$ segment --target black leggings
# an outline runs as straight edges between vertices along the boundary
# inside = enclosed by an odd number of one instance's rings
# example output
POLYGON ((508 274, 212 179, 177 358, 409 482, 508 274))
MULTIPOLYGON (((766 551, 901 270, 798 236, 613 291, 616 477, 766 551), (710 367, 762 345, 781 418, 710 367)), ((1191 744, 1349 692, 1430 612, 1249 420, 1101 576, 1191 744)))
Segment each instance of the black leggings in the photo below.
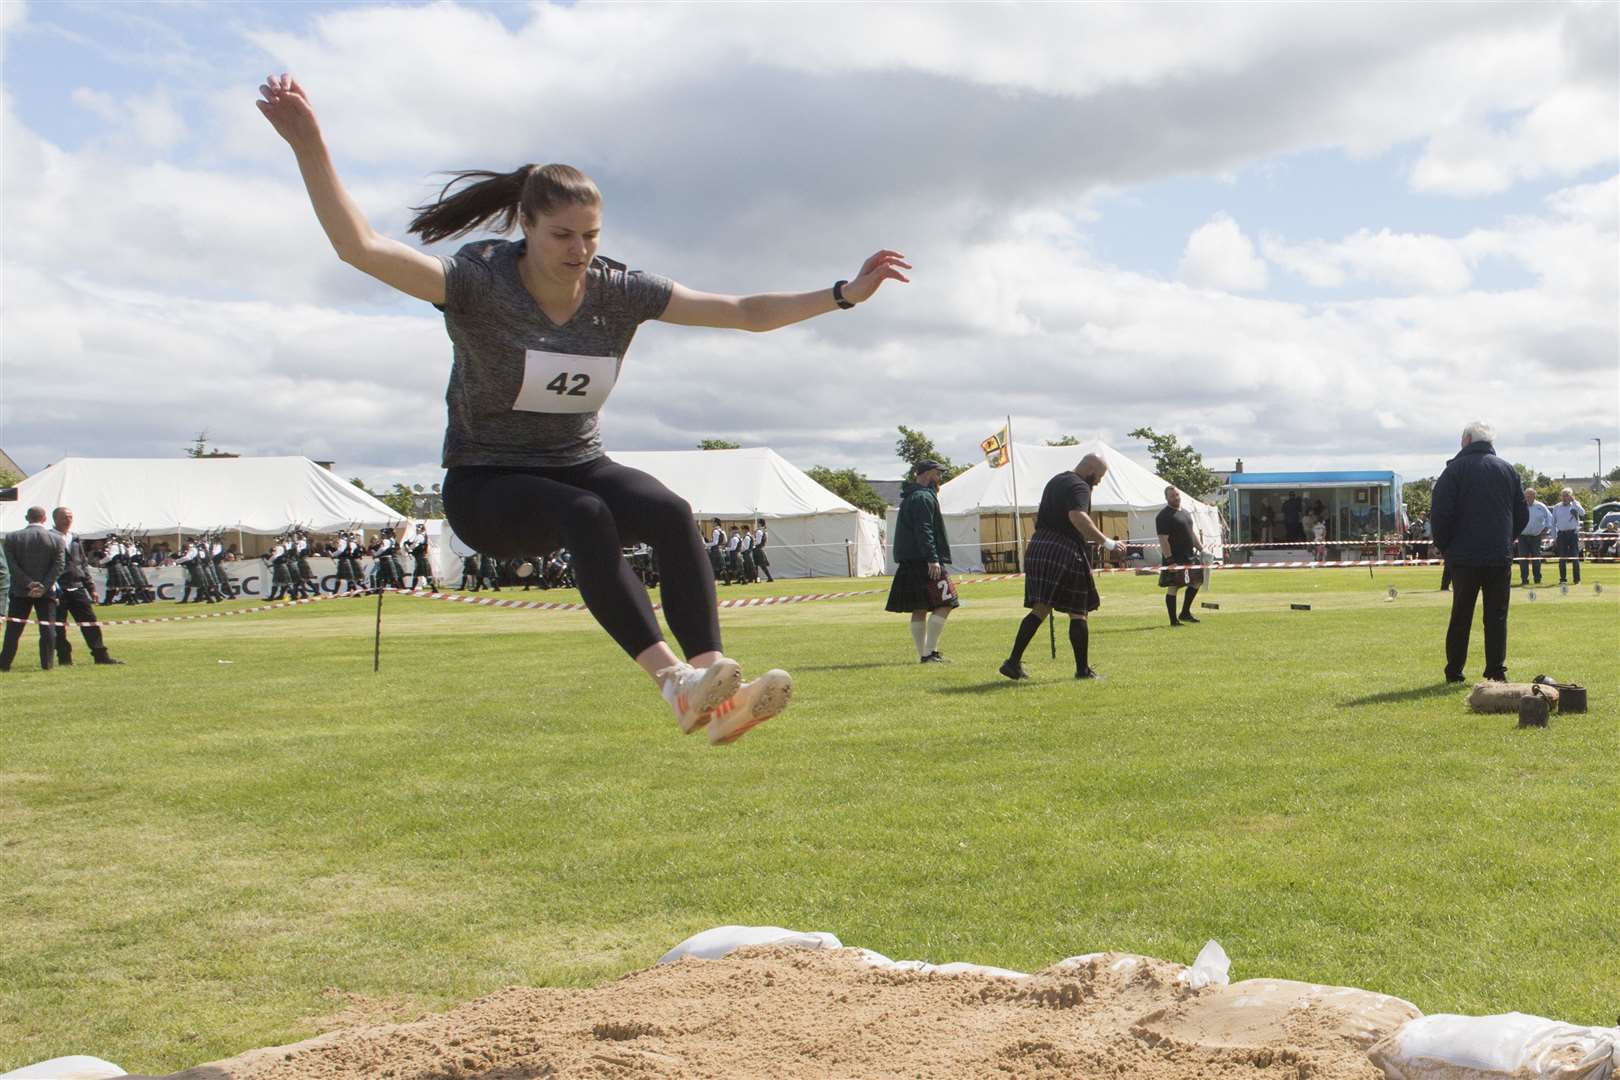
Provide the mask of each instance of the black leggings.
POLYGON ((646 590, 622 555, 621 548, 641 541, 652 545, 661 566, 661 591, 667 623, 687 657, 721 649, 713 572, 688 504, 646 473, 600 458, 582 465, 565 467, 456 466, 448 469, 441 493, 447 518, 456 535, 474 550, 503 558, 566 547, 572 552, 574 576, 589 611, 632 658, 663 639, 646 590))

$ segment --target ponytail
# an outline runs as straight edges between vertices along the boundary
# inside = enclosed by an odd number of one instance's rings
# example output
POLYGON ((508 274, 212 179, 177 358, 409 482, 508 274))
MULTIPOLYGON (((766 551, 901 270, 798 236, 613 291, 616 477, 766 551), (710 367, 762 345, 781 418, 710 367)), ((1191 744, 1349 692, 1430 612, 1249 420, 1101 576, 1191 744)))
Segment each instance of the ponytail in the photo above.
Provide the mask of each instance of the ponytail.
POLYGON ((586 175, 571 166, 526 164, 506 174, 482 170, 465 170, 454 173, 433 203, 410 208, 417 212, 408 229, 428 243, 463 235, 496 218, 493 231, 503 234, 511 230, 520 212, 528 221, 564 205, 601 205, 600 191, 586 175), (465 186, 451 193, 459 183, 465 186))

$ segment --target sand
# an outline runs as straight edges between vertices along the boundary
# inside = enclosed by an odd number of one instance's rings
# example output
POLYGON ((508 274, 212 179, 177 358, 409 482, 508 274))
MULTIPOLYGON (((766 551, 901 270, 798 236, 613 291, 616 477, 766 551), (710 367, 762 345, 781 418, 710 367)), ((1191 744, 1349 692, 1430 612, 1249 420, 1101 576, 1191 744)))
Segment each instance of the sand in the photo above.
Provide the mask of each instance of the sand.
MULTIPOLYGON (((174 1074, 173 1080, 539 1080, 543 1078, 1103 1077, 1154 1080, 1262 1078, 1376 1080, 1383 1075, 1365 1056, 1372 1043, 1419 1013, 1406 1002, 1361 991, 1266 979, 1193 990, 1178 981, 1181 965, 1111 953, 1065 962, 1021 980, 874 969, 853 949, 819 951, 767 946, 741 949, 720 960, 685 959, 584 990, 510 988, 410 1023, 348 1026, 291 1046, 265 1049, 174 1074)), ((346 1019, 365 1015, 350 998, 346 1019)))

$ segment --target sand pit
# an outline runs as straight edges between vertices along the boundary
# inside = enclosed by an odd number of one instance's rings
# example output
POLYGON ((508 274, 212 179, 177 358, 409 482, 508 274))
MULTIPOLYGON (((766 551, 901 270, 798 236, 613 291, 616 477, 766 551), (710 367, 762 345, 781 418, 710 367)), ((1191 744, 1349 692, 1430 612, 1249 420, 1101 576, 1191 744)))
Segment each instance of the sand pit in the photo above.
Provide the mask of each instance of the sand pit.
POLYGON ((1182 965, 1111 953, 1064 963, 1022 979, 885 970, 866 965, 857 949, 813 951, 776 945, 741 949, 720 960, 686 959, 584 990, 512 988, 410 1023, 346 1028, 288 1047, 260 1050, 177 1074, 170 1080, 537 1080, 541 1078, 1107 1077, 1170 1080, 1261 1078, 1376 1080, 1383 1075, 1365 1056, 1372 1043, 1419 1013, 1404 1001, 1363 992, 1266 979, 1192 990, 1180 981, 1182 965))

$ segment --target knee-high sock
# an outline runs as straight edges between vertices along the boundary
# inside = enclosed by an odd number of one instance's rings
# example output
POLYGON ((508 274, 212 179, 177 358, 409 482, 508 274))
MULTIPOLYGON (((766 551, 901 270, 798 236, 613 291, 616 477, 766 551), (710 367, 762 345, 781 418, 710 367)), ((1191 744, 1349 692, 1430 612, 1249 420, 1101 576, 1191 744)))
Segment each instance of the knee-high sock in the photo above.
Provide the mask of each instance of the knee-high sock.
POLYGON ((926 622, 921 619, 913 619, 910 623, 910 628, 919 659, 927 655, 925 644, 926 622))
POLYGON ((1165 597, 1165 604, 1171 623, 1177 623, 1176 593, 1172 592, 1166 592, 1165 597))
POLYGON ((939 640, 946 622, 947 615, 935 612, 930 614, 926 621, 926 627, 924 647, 926 651, 925 655, 937 652, 939 640))
POLYGON ((1009 658, 1012 663, 1016 664, 1020 663, 1024 652, 1044 621, 1044 617, 1031 610, 1024 617, 1019 626, 1011 654, 1009 658))
POLYGON ((1081 674, 1088 670, 1089 666, 1088 654, 1089 638, 1088 620, 1077 617, 1071 617, 1069 625, 1069 638, 1075 657, 1077 674, 1081 674))
POLYGON ((1191 613, 1192 606, 1194 598, 1199 590, 1198 586, 1189 585, 1186 590, 1182 607, 1182 614, 1186 615, 1191 613))

